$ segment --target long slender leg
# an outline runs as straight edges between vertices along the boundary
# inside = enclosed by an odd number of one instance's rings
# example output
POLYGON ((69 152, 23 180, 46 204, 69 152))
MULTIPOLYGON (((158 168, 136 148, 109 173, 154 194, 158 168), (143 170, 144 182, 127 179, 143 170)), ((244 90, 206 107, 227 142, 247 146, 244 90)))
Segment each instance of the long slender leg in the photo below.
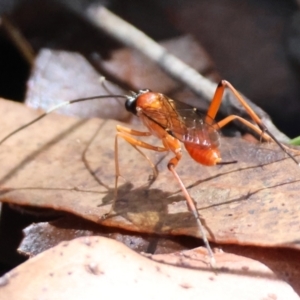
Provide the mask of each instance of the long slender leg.
POLYGON ((121 137, 137 150, 148 161, 152 168, 154 173, 155 178, 157 175, 157 171, 154 165, 148 156, 141 151, 138 147, 140 147, 160 152, 171 150, 177 155, 171 159, 168 164, 168 168, 172 173, 175 178, 178 182, 187 202, 188 207, 194 216, 196 220, 198 226, 200 230, 201 235, 210 257, 210 262, 212 267, 216 267, 216 264, 212 249, 211 248, 207 239, 205 231, 201 221, 200 216, 193 201, 176 171, 175 168, 182 156, 180 145, 179 141, 171 136, 167 136, 166 138, 162 140, 164 147, 157 147, 136 139, 131 136, 148 136, 152 134, 148 132, 142 132, 134 130, 121 126, 117 126, 117 133, 115 139, 115 164, 116 168, 115 189, 115 193, 113 203, 110 212, 106 216, 110 214, 113 211, 117 197, 118 179, 120 175, 118 157, 118 138, 121 137))
POLYGON ((196 220, 199 229, 206 248, 209 254, 211 266, 215 268, 216 267, 216 263, 213 252, 207 239, 203 224, 202 224, 199 213, 198 212, 194 202, 190 196, 186 188, 178 174, 175 169, 178 163, 182 156, 181 152, 177 152, 175 157, 170 160, 168 164, 168 168, 172 173, 179 184, 182 191, 184 195, 189 209, 194 216, 196 220))
POLYGON ((245 109, 250 116, 255 122, 259 126, 261 126, 263 131, 265 131, 265 126, 260 119, 248 104, 242 97, 239 93, 228 81, 224 80, 222 80, 218 85, 214 96, 207 113, 208 119, 207 117, 206 122, 210 125, 215 118, 215 117, 219 109, 221 103, 225 88, 228 87, 233 93, 237 99, 245 109))
POLYGON ((268 129, 257 115, 234 87, 226 80, 222 80, 219 84, 207 113, 206 123, 213 125, 213 121, 219 109, 222 99, 225 88, 228 87, 233 93, 237 99, 245 109, 252 119, 257 124, 259 128, 258 128, 246 120, 240 117, 233 115, 229 116, 218 123, 219 127, 223 127, 232 120, 237 119, 244 123, 247 126, 252 129, 259 134, 266 140, 272 139, 297 165, 300 165, 293 155, 290 154, 286 149, 275 137, 272 133, 270 133, 268 129))
POLYGON ((155 166, 147 155, 142 152, 137 146, 147 149, 159 152, 164 152, 169 150, 165 147, 157 147, 134 138, 131 136, 149 136, 152 134, 149 132, 144 132, 138 131, 125 127, 118 125, 117 124, 116 130, 117 128, 117 132, 115 140, 115 158, 116 172, 116 176, 120 176, 119 168, 118 155, 118 143, 117 141, 118 137, 121 137, 137 150, 149 163, 153 171, 154 177, 155 178, 158 176, 157 171, 155 166))
POLYGON ((149 136, 153 135, 149 132, 143 132, 132 129, 119 125, 117 125, 116 128, 117 132, 119 132, 128 133, 129 135, 136 136, 149 136))
POLYGON ((261 129, 245 119, 239 116, 235 115, 231 115, 223 119, 217 123, 213 125, 213 127, 220 128, 224 127, 226 125, 230 122, 234 120, 238 120, 248 127, 250 128, 259 135, 267 142, 272 141, 272 139, 269 135, 264 133, 261 129))
POLYGON ((153 172, 154 180, 158 174, 156 167, 148 156, 137 147, 139 147, 159 152, 164 152, 169 150, 163 147, 157 147, 139 140, 135 139, 132 135, 137 136, 149 136, 152 134, 148 132, 142 132, 134 130, 124 127, 117 125, 117 131, 115 138, 115 189, 113 202, 110 211, 103 217, 105 218, 113 212, 115 205, 117 197, 118 187, 118 178, 121 176, 120 173, 118 155, 118 138, 121 137, 139 152, 148 162, 152 168, 153 172))

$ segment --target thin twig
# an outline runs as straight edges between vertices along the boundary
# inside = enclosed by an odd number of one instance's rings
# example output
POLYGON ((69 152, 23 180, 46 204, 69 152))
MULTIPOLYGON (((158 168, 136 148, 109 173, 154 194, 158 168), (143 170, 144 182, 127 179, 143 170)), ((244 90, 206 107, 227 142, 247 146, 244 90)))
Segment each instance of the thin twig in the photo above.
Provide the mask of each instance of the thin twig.
POLYGON ((15 45, 23 56, 26 61, 32 66, 34 64, 35 58, 35 54, 33 49, 26 39, 18 29, 7 17, 3 16, 2 16, 0 20, 0 21, 1 26, 6 30, 7 35, 10 39, 15 45))
MULTIPOLYGON (((197 95, 203 98, 209 104, 213 96, 217 86, 217 84, 200 75, 197 71, 184 63, 142 32, 130 24, 120 18, 102 6, 93 7, 88 10, 88 18, 99 28, 126 46, 133 48, 141 52, 150 59, 155 62, 168 74, 188 87, 197 95)), ((251 107, 259 116, 266 125, 271 133, 279 140, 283 142, 288 142, 289 138, 279 131, 272 122, 268 114, 248 99, 245 97, 251 107)), ((232 94, 227 91, 220 110, 223 115, 228 115, 233 113, 248 118, 248 116, 242 106, 240 106, 232 94)))

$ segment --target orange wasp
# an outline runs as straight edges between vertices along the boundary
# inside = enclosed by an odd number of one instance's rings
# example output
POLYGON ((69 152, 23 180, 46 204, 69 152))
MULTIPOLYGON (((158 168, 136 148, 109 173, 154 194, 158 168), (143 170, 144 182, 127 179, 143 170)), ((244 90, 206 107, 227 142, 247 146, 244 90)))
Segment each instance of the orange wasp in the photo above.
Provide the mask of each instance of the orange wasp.
POLYGON ((37 118, 14 131, 1 140, 0 144, 16 133, 41 119, 51 112, 61 107, 72 103, 81 102, 87 100, 103 98, 126 98, 125 108, 130 112, 138 116, 148 130, 144 132, 131 129, 118 125, 115 140, 115 195, 111 209, 105 217, 113 211, 117 197, 118 179, 120 175, 118 157, 118 138, 120 137, 133 146, 149 163, 153 170, 155 180, 158 174, 155 166, 151 161, 139 148, 144 148, 159 152, 171 151, 174 155, 170 160, 167 166, 172 173, 179 184, 187 202, 188 207, 196 219, 199 230, 210 257, 210 262, 213 267, 215 264, 214 255, 207 238, 197 209, 184 184, 177 173, 175 169, 182 156, 181 143, 182 143, 191 157, 197 162, 206 166, 211 166, 222 164, 235 163, 233 162, 222 162, 219 146, 220 135, 218 130, 233 120, 238 120, 258 134, 266 141, 275 141, 279 146, 295 163, 299 165, 298 161, 293 157, 277 139, 273 136, 255 113, 237 91, 229 82, 222 80, 218 86, 207 113, 204 119, 200 118, 195 109, 179 109, 174 101, 163 94, 151 92, 150 90, 141 90, 131 96, 119 95, 106 95, 73 100, 61 103, 43 114, 37 118), (230 89, 256 124, 256 125, 236 115, 231 115, 218 122, 214 121, 216 115, 220 106, 225 87, 230 89), (162 141, 162 147, 158 147, 147 143, 136 138, 139 137, 151 136, 152 134, 162 141))
POLYGON ((196 219, 201 235, 210 257, 210 262, 213 267, 215 264, 214 255, 208 241, 197 209, 184 184, 177 173, 175 169, 182 156, 181 143, 183 143, 190 156, 197 162, 206 166, 212 166, 220 164, 227 164, 236 162, 222 162, 221 155, 219 149, 219 139, 220 141, 219 129, 234 120, 238 120, 258 134, 266 141, 274 140, 285 153, 298 165, 300 164, 269 131, 260 119, 232 85, 223 79, 218 86, 204 120, 200 118, 195 109, 177 109, 174 101, 163 94, 151 92, 150 90, 141 90, 136 94, 131 97, 127 97, 125 105, 126 109, 139 117, 148 130, 145 132, 138 131, 121 126, 117 126, 117 130, 115 147, 116 173, 116 187, 115 191, 117 191, 117 180, 120 175, 117 156, 118 156, 117 138, 121 137, 129 143, 141 153, 149 162, 153 169, 155 178, 157 174, 156 168, 147 156, 136 147, 144 148, 160 152, 169 151, 173 152, 175 156, 170 160, 167 166, 172 173, 179 184, 187 202, 188 207, 196 219), (231 115, 218 122, 214 121, 216 115, 220 106, 225 87, 230 89, 256 124, 256 126, 245 119, 235 115, 231 115), (162 141, 163 147, 157 147, 139 140, 133 136, 149 136, 154 135, 162 141))

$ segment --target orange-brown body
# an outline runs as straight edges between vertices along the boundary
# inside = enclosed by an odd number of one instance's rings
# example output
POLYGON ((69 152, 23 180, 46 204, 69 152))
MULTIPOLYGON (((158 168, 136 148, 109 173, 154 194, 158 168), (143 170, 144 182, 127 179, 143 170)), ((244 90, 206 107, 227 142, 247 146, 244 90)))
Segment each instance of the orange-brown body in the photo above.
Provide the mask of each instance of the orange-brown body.
POLYGON ((215 165, 221 161, 220 152, 217 145, 209 140, 211 134, 208 129, 215 134, 216 130, 212 127, 194 128, 188 128, 187 120, 180 115, 176 109, 174 101, 164 95, 159 93, 148 92, 138 96, 136 104, 137 116, 139 116, 143 123, 148 129, 151 134, 162 140, 162 142, 165 148, 171 151, 180 159, 181 155, 181 142, 184 144, 187 151, 194 160, 202 165, 211 166, 215 165))
POLYGON ((201 145, 197 145, 190 143, 184 143, 186 149, 190 156, 197 162, 203 165, 207 166, 211 166, 215 165, 220 162, 221 162, 220 152, 218 148, 206 148, 199 146, 201 145))

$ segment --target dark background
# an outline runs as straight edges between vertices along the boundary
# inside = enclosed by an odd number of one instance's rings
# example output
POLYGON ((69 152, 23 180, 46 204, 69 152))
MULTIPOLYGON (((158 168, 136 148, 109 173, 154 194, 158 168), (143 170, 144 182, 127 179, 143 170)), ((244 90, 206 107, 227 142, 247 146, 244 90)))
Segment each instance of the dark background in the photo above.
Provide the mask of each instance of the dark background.
MULTIPOLYGON (((300 110, 299 98, 300 90, 298 82, 299 76, 299 26, 300 22, 297 1, 263 0, 222 0, 202 1, 196 0, 166 1, 114 1, 105 1, 105 5, 111 10, 144 31, 158 41, 188 33, 194 36, 211 56, 221 77, 230 81, 236 87, 252 100, 257 103, 270 114, 278 127, 292 137, 299 135, 298 115, 300 110)), ((96 31, 90 30, 90 38, 82 28, 87 25, 79 16, 92 1, 25 1, 8 1, 0 0, 0 14, 7 14, 28 40, 36 51, 42 47, 72 49, 88 54, 97 51, 103 44, 103 40, 96 31)), ((6 34, 2 31, 0 38, 0 95, 7 98, 23 100, 26 82, 30 70, 28 66, 15 48, 7 39, 6 34)))

